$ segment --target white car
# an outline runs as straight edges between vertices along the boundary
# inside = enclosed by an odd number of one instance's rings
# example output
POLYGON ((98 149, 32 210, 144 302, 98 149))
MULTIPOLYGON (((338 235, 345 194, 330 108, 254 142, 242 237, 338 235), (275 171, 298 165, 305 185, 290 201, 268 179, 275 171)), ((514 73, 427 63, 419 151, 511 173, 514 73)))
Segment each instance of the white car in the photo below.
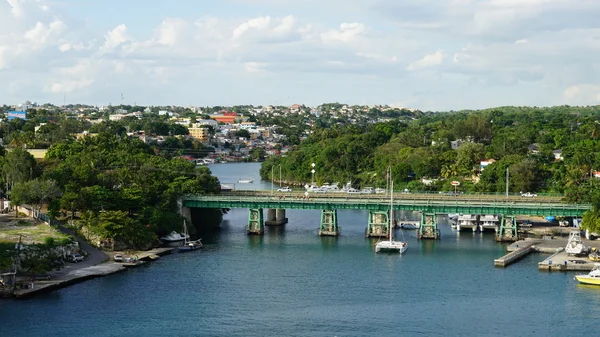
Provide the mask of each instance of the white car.
POLYGON ((292 189, 288 187, 283 187, 276 190, 279 192, 292 192, 292 189))
POLYGON ((521 193, 521 196, 524 197, 537 197, 537 194, 529 192, 525 192, 527 193, 521 193))

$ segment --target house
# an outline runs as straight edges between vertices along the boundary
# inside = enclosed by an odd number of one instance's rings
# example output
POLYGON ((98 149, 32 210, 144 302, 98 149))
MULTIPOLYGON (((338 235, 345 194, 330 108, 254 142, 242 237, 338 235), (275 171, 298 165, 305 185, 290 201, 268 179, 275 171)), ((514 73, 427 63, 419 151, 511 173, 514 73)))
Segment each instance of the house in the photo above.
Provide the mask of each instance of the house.
POLYGON ((561 149, 552 151, 555 161, 562 161, 564 159, 562 155, 562 150, 561 149))
POLYGON ((535 143, 528 146, 528 150, 530 154, 538 154, 540 149, 539 144, 538 144, 535 143))
POLYGON ((480 162, 480 170, 482 171, 490 164, 494 163, 497 160, 492 159, 488 159, 480 162))

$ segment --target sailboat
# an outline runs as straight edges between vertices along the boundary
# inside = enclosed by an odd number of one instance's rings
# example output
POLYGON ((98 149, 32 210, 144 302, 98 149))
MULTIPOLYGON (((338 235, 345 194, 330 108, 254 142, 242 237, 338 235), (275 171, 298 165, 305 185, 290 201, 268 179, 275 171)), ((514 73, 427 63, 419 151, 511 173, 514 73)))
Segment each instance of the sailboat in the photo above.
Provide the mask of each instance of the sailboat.
POLYGON ((189 235, 186 224, 186 222, 184 219, 183 228, 185 239, 183 245, 179 247, 178 248, 179 251, 190 251, 202 248, 203 246, 201 239, 195 240, 189 240, 189 235))
POLYGON ((399 241, 395 241, 393 237, 393 231, 394 233, 393 226, 394 222, 393 217, 394 212, 393 209, 393 182, 392 180, 390 190, 390 205, 389 228, 389 235, 388 240, 376 242, 375 251, 377 253, 381 251, 396 251, 400 254, 406 251, 408 247, 406 242, 399 241))

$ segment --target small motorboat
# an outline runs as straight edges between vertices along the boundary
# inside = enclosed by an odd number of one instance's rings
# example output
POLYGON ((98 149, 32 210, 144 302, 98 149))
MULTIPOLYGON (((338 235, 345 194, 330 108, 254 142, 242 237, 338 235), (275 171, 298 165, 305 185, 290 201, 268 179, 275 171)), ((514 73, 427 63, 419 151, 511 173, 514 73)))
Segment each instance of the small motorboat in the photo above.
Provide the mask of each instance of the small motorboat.
POLYGON ((174 242, 185 241, 183 240, 189 239, 189 235, 176 232, 177 231, 172 231, 171 233, 160 238, 161 241, 166 242, 174 242))
POLYGON ((583 284, 594 285, 600 285, 600 263, 595 263, 593 268, 588 275, 576 275, 575 278, 578 281, 583 284))
POLYGON ((253 179, 240 179, 239 178, 238 183, 253 183, 253 179))
POLYGON ((592 248, 592 250, 590 254, 588 256, 591 261, 600 262, 600 254, 596 248, 592 248))

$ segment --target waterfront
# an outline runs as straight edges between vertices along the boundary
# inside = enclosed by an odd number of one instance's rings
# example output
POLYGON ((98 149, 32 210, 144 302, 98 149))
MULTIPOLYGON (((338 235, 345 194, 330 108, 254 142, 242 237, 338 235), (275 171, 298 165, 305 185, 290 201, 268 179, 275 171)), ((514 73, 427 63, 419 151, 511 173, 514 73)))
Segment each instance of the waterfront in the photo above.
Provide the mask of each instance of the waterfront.
MULTIPOLYGON (((533 254, 505 269, 494 269, 493 260, 505 254, 507 245, 495 243, 493 234, 454 233, 447 224, 441 226, 441 241, 417 241, 415 231, 402 231, 410 247, 404 255, 376 255, 373 251, 374 241, 363 238, 368 214, 362 211, 339 211, 339 220, 343 235, 338 238, 321 238, 316 235, 320 211, 288 210, 289 224, 281 228, 269 227, 263 237, 246 235, 247 210, 232 210, 227 214, 221 232, 204 237, 205 250, 166 256, 155 262, 117 274, 89 281, 23 301, 10 300, 0 301, 0 335, 15 336, 77 335, 84 336, 152 336, 169 335, 228 336, 331 336, 400 335, 479 336, 596 334, 595 314, 600 308, 600 288, 578 285, 573 279, 574 273, 550 273, 537 271, 537 263, 547 255, 533 254)), ((242 185, 247 189, 269 189, 271 182, 258 183, 258 163, 212 165, 208 167, 227 183, 241 178, 254 178, 256 183, 242 185)))

